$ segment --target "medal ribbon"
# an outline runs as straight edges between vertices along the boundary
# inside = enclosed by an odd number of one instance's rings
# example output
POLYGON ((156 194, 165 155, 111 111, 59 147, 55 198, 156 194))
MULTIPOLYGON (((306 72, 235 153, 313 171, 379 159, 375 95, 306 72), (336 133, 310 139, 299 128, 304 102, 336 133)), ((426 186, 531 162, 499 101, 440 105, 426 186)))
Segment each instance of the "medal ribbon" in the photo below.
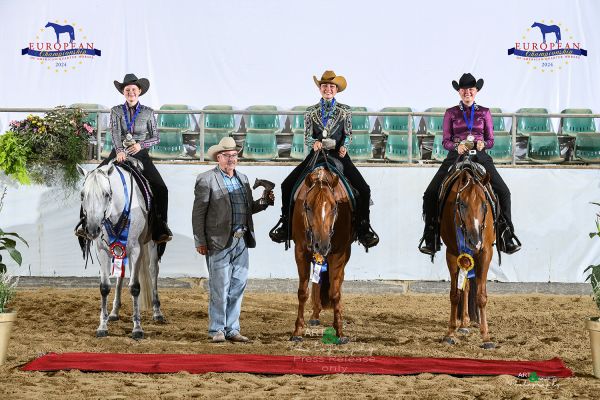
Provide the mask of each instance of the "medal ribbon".
POLYGON ((463 117, 469 131, 469 134, 471 134, 474 122, 474 117, 475 103, 473 103, 471 107, 470 120, 467 119, 466 111, 467 110, 463 109, 463 117))
POLYGON ((139 101, 137 104, 135 112, 130 122, 129 119, 129 111, 127 106, 127 102, 125 102, 122 107, 123 107, 123 110, 128 132, 133 134, 133 132, 135 121, 140 111, 141 107, 139 101))

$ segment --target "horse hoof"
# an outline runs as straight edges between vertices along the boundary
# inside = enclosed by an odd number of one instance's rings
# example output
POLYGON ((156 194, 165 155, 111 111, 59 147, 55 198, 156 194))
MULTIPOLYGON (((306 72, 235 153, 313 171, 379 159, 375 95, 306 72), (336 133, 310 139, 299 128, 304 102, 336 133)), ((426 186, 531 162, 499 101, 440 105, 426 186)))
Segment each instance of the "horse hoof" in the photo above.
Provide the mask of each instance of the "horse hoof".
POLYGON ((106 337, 108 336, 108 330, 97 330, 96 332, 96 336, 97 338, 106 337))
POLYGON ((341 345, 346 344, 350 342, 350 339, 347 337, 339 337, 336 342, 337 345, 341 345))
POLYGON ((142 331, 133 331, 132 334, 132 338, 135 340, 139 340, 144 338, 144 332, 142 331))
POLYGON ((487 350, 491 349, 495 349, 496 348, 495 343, 491 342, 484 342, 480 347, 487 350))
POLYGON ((460 327, 462 328, 458 328, 457 332, 464 335, 468 335, 470 332, 471 331, 467 328, 460 327))
POLYGON ((455 345, 457 343, 455 339, 447 336, 443 338, 442 342, 449 345, 455 345))
POLYGON ((154 316, 153 319, 156 323, 161 324, 166 324, 167 322, 166 318, 162 315, 157 315, 159 316, 154 316))
POLYGON ((302 342, 303 340, 304 339, 300 336, 292 336, 290 339, 290 341, 298 343, 298 342, 302 342))
POLYGON ((119 320, 119 316, 117 315, 109 315, 108 317, 108 321, 117 321, 119 320))
POLYGON ((316 326, 320 325, 320 320, 318 319, 310 319, 309 322, 309 326, 316 326))

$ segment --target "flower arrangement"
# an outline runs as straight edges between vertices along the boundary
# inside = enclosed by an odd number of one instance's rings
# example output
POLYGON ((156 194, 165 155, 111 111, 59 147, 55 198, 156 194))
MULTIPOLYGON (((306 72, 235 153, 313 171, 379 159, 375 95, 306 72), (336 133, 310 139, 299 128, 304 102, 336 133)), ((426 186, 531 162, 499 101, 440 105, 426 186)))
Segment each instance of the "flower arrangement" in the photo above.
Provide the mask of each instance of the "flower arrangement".
POLYGON ((75 165, 87 159, 88 143, 95 134, 94 128, 86 122, 86 112, 79 108, 69 108, 61 106, 46 113, 44 117, 29 115, 23 120, 10 122, 10 130, 0 136, 0 170, 23 184, 37 183, 49 185, 58 182, 67 187, 75 188, 79 178, 75 165))

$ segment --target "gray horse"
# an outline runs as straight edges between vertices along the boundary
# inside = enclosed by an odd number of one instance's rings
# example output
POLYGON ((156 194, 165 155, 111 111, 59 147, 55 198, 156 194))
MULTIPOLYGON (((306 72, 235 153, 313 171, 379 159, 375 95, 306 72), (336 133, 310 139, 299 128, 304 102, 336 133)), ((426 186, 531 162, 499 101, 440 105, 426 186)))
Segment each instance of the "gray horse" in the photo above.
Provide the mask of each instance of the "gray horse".
POLYGON ((129 172, 111 163, 88 172, 78 165, 77 170, 85 178, 81 195, 83 212, 86 216, 86 233, 89 239, 95 242, 99 256, 101 277, 100 290, 102 298, 101 304, 100 323, 96 333, 97 338, 108 336, 108 321, 118 320, 121 303, 121 291, 123 278, 117 277, 113 306, 110 316, 107 311, 107 297, 110 292, 110 277, 113 257, 110 247, 109 236, 105 222, 116 225, 124 210, 126 204, 131 197, 129 232, 125 250, 129 260, 128 264, 130 276, 129 286, 133 301, 133 324, 132 339, 142 339, 144 335, 141 325, 140 309, 145 311, 152 304, 154 321, 164 323, 165 319, 161 311, 157 288, 157 281, 159 272, 157 246, 151 239, 151 231, 148 221, 148 214, 141 190, 131 176, 129 172), (130 194, 127 199, 125 195, 126 191, 130 194))

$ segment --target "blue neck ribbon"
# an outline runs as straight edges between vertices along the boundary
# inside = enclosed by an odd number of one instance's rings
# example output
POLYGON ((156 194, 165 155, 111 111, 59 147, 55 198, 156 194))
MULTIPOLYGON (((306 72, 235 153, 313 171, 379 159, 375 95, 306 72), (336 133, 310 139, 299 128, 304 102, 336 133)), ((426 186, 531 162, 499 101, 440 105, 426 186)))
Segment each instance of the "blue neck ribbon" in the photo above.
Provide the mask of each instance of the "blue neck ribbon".
POLYGON ((328 121, 332 115, 335 107, 336 102, 335 98, 332 99, 330 107, 325 108, 328 102, 326 102, 322 97, 321 100, 321 111, 322 123, 325 128, 326 126, 328 121))
POLYGON ((467 126, 467 128, 469 131, 470 134, 471 132, 473 127, 474 121, 474 115, 475 107, 475 103, 473 103, 471 107, 470 118, 469 120, 467 117, 466 111, 463 107, 463 117, 467 126))
POLYGON ((133 132, 135 121, 140 111, 141 107, 139 101, 137 104, 135 112, 130 122, 129 117, 129 112, 127 104, 127 102, 125 102, 122 107, 123 107, 123 110, 128 132, 133 134, 133 132))

